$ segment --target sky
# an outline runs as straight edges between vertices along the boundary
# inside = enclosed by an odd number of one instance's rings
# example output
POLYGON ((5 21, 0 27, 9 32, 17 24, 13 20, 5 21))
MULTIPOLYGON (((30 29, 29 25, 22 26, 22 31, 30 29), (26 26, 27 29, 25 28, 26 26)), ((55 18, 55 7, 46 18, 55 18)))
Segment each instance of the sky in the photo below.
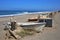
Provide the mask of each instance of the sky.
POLYGON ((60 0, 0 0, 0 10, 60 10, 60 0))

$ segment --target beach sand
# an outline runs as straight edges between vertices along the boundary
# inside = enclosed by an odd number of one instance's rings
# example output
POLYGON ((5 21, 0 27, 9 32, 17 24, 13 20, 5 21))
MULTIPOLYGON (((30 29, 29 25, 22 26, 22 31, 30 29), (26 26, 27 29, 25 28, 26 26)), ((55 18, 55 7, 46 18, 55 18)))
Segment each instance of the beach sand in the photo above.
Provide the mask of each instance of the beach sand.
MULTIPOLYGON (((47 27, 49 28, 46 27, 41 33, 37 33, 31 36, 27 36, 23 38, 19 39, 22 40, 60 40, 60 13, 58 13, 53 17, 54 21, 53 25, 55 25, 51 28, 47 27)), ((3 30, 5 26, 3 25, 8 22, 9 22, 11 17, 1 17, 0 20, 0 40, 5 40, 5 36, 6 38, 5 33, 7 33, 3 30)), ((33 17, 37 17, 38 15, 39 14, 34 15, 36 14, 32 14, 28 15, 27 13, 27 15, 15 16, 12 18, 18 22, 27 22, 28 20, 26 19, 33 17)), ((10 40, 16 40, 14 39, 7 39, 10 40)))

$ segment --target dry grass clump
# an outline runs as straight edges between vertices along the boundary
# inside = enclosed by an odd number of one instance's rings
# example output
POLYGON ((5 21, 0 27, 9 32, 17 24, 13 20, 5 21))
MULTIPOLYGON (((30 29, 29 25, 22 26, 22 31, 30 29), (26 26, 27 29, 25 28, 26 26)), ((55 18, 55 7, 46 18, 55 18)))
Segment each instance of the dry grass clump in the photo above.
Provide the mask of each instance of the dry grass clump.
POLYGON ((33 35, 34 33, 34 31, 27 29, 22 30, 21 32, 17 32, 16 34, 22 37, 29 35, 33 35))

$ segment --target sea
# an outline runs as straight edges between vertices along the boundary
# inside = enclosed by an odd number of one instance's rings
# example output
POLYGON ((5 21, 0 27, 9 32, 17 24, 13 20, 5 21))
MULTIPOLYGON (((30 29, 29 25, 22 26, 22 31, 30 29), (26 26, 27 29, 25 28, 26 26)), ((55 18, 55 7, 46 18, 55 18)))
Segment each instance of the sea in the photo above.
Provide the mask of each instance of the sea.
POLYGON ((48 13, 52 11, 27 11, 15 10, 0 10, 0 17, 4 17, 11 16, 23 15, 28 14, 32 14, 43 13, 48 13))

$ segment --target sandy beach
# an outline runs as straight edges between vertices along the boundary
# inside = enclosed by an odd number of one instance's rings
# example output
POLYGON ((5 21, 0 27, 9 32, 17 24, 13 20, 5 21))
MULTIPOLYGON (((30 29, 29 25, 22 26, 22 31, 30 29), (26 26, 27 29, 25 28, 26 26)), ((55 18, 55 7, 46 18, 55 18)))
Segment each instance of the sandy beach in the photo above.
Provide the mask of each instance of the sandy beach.
MULTIPOLYGON (((55 25, 51 28, 49 28, 49 27, 44 29, 42 32, 43 33, 38 33, 34 35, 30 36, 26 36, 26 37, 19 39, 22 40, 60 40, 60 13, 57 13, 53 18, 54 22, 53 25, 55 25)), ((1 17, 0 20, 0 40, 5 40, 5 33, 7 33, 3 30, 5 26, 4 24, 8 22, 9 22, 11 17, 1 17)), ((26 15, 15 16, 12 18, 18 22, 27 22, 28 20, 26 19, 33 17, 37 17, 39 15, 37 14, 29 14, 31 15, 28 14, 26 15)), ((9 39, 12 40, 16 40, 14 39, 9 39)))

